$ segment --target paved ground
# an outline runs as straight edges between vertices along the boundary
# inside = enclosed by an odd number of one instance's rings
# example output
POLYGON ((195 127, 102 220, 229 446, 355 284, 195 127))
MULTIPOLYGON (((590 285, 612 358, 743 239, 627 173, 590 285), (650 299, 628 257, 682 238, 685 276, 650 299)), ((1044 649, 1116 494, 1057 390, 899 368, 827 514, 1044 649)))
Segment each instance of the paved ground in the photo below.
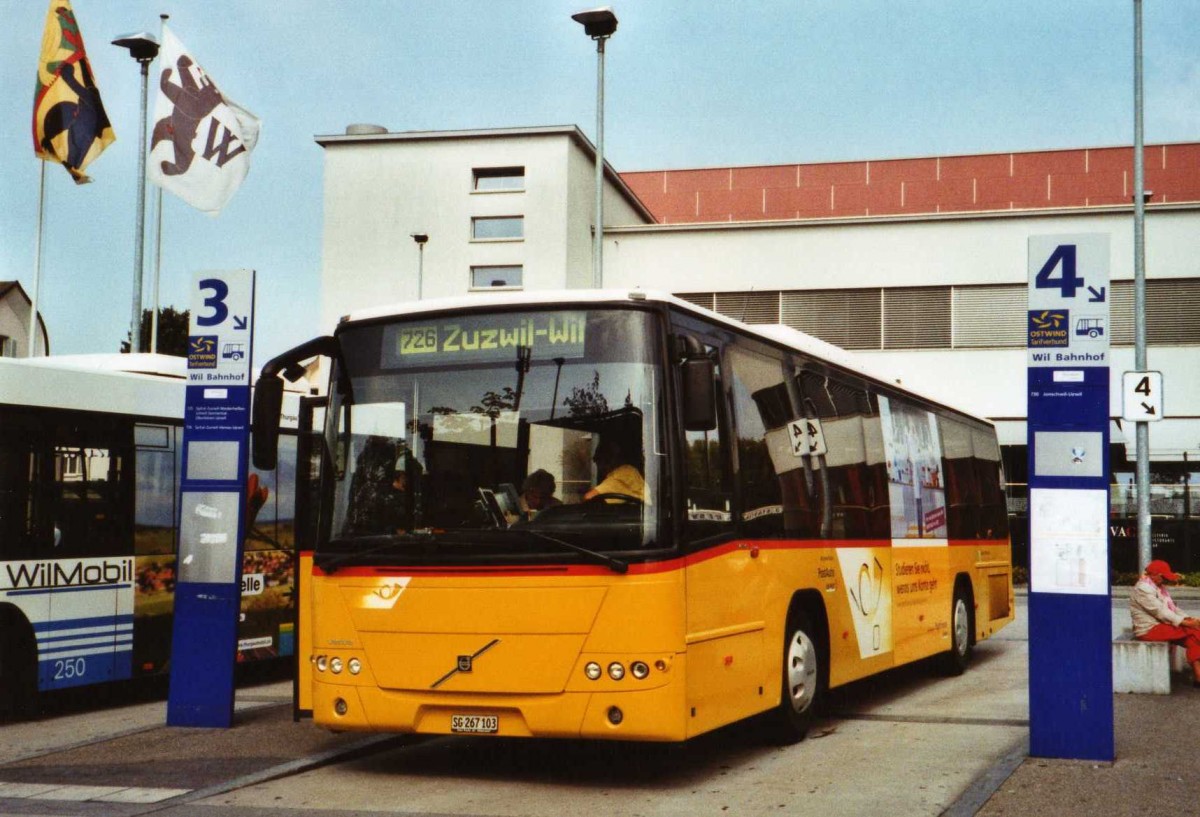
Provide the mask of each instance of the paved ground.
MULTIPOLYGON (((1200 690, 1191 686, 1189 674, 1173 675, 1171 696, 1117 694, 1114 699, 1115 762, 1107 763, 1026 758, 976 813, 986 817, 1001 815, 1126 815, 1131 814, 1200 815, 1200 690)), ((1192 587, 1171 590, 1181 607, 1194 614, 1200 612, 1200 591, 1192 587)), ((1123 611, 1128 588, 1114 588, 1114 633, 1128 627, 1128 615, 1123 611)))
POLYGON ((1160 815, 1200 815, 1200 689, 1193 688, 1184 676, 1176 676, 1172 695, 1116 695, 1115 702, 1116 761, 1104 763, 1026 758, 977 813, 985 817, 1044 814, 1059 817, 1147 814, 1160 815))
MULTIPOLYGON (((679 752, 658 747, 568 742, 338 736, 290 719, 290 681, 240 689, 234 730, 164 728, 164 701, 58 712, 37 722, 6 725, 0 733, 0 814, 115 817, 154 814, 158 817, 342 817, 388 813, 506 817, 595 813, 657 817, 739 814, 931 815, 1122 815, 1136 813, 1200 815, 1200 690, 1178 675, 1171 696, 1118 695, 1114 701, 1117 759, 1113 764, 1027 758, 1027 634, 1023 597, 1018 598, 1018 620, 980 648, 968 674, 931 683, 923 667, 906 668, 833 692, 830 714, 804 743, 784 748, 763 746, 751 730, 737 725, 697 740, 679 752)), ((1123 598, 1113 599, 1113 633, 1128 625, 1123 598)), ((1200 594, 1177 593, 1186 608, 1200 609, 1200 594)))

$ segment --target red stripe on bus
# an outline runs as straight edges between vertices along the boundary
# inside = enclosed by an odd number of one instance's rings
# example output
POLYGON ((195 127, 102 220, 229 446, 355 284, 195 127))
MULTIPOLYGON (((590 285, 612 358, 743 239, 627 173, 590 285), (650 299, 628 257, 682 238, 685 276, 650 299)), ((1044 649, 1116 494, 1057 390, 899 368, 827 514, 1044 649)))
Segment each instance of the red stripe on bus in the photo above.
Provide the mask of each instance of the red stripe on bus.
MULTIPOLYGON (((601 565, 583 564, 547 564, 536 565, 449 566, 445 565, 415 566, 359 566, 339 568, 331 574, 314 565, 312 575, 324 577, 332 575, 361 578, 405 576, 454 577, 508 576, 513 577, 558 576, 611 576, 614 572, 601 565)), ((891 540, 736 540, 682 556, 648 562, 628 564, 628 575, 649 575, 674 571, 743 550, 799 550, 861 548, 892 548, 891 540)), ((947 545, 954 547, 987 546, 1008 546, 1006 540, 951 540, 947 545)), ((941 547, 941 545, 912 545, 908 547, 941 547)))

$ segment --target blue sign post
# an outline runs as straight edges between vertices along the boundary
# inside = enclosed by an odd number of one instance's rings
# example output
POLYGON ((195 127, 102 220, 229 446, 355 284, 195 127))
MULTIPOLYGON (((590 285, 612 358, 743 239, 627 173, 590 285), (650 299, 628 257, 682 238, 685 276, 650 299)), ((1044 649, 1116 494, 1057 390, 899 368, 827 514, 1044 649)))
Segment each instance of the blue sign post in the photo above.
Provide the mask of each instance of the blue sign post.
POLYGON ((1109 239, 1108 235, 1031 236, 1028 247, 1028 416, 1030 559, 1029 636, 1030 749, 1032 756, 1098 760, 1114 758, 1113 695, 1111 652, 1111 596, 1109 572, 1109 239))
POLYGON ((238 622, 240 617, 242 546, 245 530, 251 359, 253 330, 254 272, 249 269, 196 274, 192 294, 180 501, 179 548, 167 720, 173 726, 229 727, 232 723, 238 622))

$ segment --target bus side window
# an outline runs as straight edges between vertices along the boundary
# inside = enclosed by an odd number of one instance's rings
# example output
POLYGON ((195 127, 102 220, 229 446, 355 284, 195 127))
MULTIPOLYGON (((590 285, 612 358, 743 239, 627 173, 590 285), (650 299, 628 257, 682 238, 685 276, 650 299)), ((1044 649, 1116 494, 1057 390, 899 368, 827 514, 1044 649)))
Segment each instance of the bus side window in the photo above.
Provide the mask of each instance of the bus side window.
POLYGON ((939 416, 938 423, 942 438, 943 468, 945 476, 945 489, 948 535, 954 539, 966 539, 979 537, 980 531, 980 500, 978 478, 973 448, 971 427, 945 416, 939 416))
MULTIPOLYGON (((725 447, 728 443, 722 431, 722 419, 728 414, 724 406, 725 392, 719 363, 713 371, 717 381, 718 421, 716 429, 708 431, 685 431, 686 512, 685 539, 692 542, 731 532, 733 528, 732 505, 732 487, 727 470, 729 457, 725 447)), ((706 351, 713 352, 713 347, 706 345, 706 351)))
POLYGON ((5 416, 5 426, 0 437, 0 559, 21 559, 35 557, 34 536, 37 503, 41 500, 34 488, 37 483, 38 466, 37 449, 39 437, 32 427, 20 427, 22 418, 17 416, 5 416))
POLYGON ((788 503, 784 501, 783 482, 790 471, 800 471, 800 481, 789 480, 789 488, 802 483, 802 458, 792 454, 787 425, 793 414, 784 380, 783 361, 736 347, 730 349, 728 359, 738 453, 737 483, 739 487, 741 526, 745 534, 758 538, 777 538, 784 535, 786 521, 796 521, 796 491, 788 490, 788 503))
POLYGON ((879 538, 886 535, 887 493, 880 491, 876 472, 882 473, 883 466, 878 416, 865 385, 820 370, 804 368, 795 380, 804 402, 804 417, 819 420, 826 452, 812 457, 815 473, 814 486, 821 510, 821 535, 826 538, 849 539, 879 538))
POLYGON ((176 464, 172 446, 173 430, 170 426, 140 424, 135 427, 135 474, 136 486, 134 516, 134 553, 138 556, 155 556, 172 557, 175 551, 175 505, 178 499, 178 488, 176 464))
POLYGON ((46 544, 57 558, 130 554, 133 550, 133 512, 132 424, 123 424, 92 417, 85 420, 59 422, 54 434, 52 495, 49 510, 53 527, 52 540, 46 544))

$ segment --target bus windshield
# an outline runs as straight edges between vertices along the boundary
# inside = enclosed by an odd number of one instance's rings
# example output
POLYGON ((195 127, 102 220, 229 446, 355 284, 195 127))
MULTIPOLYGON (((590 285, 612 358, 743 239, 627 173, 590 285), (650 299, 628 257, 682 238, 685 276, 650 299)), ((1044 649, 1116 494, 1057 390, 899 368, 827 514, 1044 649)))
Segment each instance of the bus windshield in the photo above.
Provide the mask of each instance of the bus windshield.
POLYGON ((332 520, 327 541, 318 544, 317 563, 326 568, 342 564, 501 561, 613 561, 603 554, 658 548, 663 466, 660 407, 663 401, 658 334, 654 314, 628 309, 573 309, 432 316, 350 327, 340 332, 341 359, 335 363, 326 432, 335 477, 332 520))

